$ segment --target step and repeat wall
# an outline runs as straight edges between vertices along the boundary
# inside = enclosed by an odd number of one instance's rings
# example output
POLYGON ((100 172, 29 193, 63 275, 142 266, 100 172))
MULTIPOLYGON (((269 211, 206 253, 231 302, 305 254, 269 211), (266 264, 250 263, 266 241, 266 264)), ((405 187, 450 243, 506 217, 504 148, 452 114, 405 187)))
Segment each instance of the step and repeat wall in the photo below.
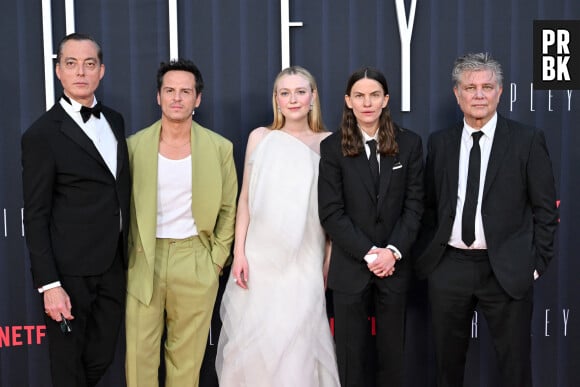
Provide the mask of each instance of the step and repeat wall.
MULTIPOLYGON (((576 223, 580 215, 580 90, 560 89, 561 82, 551 89, 541 90, 534 86, 534 20, 580 20, 580 3, 576 0, 497 0, 475 1, 451 0, 115 0, 84 1, 64 0, 1 0, 0 9, 0 208, 0 387, 50 387, 46 332, 43 321, 41 298, 32 285, 22 223, 20 137, 27 127, 59 98, 62 90, 54 74, 55 47, 63 36, 73 31, 91 34, 102 44, 106 72, 96 97, 124 114, 128 136, 161 117, 156 101, 156 71, 160 62, 177 57, 192 59, 202 70, 206 86, 195 120, 232 140, 240 178, 247 136, 253 128, 272 122, 271 96, 273 79, 284 65, 302 65, 311 71, 318 81, 324 121, 331 132, 338 129, 346 81, 351 72, 364 65, 376 66, 386 74, 389 82, 391 112, 395 121, 427 138, 429 134, 463 118, 452 94, 451 70, 455 57, 468 52, 489 51, 504 67, 504 88, 498 112, 508 117, 544 129, 553 163, 561 216, 556 245, 557 257, 535 285, 535 307, 533 317, 533 367, 535 387, 580 387, 580 287, 577 279, 580 272, 576 223)), ((405 366, 406 387, 434 386, 434 358, 424 282, 417 281, 410 292, 405 366)), ((474 310, 471 345, 468 357, 466 387, 497 387, 499 383, 495 356, 483 317, 474 310)), ((213 364, 219 329, 219 319, 215 315, 202 374, 202 387, 217 386, 213 364)), ((116 360, 100 386, 124 386, 122 339, 116 360)))

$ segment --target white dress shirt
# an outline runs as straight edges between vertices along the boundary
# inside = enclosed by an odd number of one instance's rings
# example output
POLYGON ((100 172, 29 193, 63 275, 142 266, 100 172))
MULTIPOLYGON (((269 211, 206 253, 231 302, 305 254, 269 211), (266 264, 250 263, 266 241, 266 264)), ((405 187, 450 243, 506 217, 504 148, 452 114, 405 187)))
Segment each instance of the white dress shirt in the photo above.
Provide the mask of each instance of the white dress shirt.
POLYGON ((481 157, 480 180, 475 222, 475 240, 471 246, 466 246, 462 239, 462 222, 463 208, 466 195, 466 191, 470 152, 473 145, 472 133, 477 130, 471 128, 464 120, 464 126, 461 139, 458 178, 457 205, 451 236, 448 243, 452 246, 461 249, 487 249, 487 246, 482 223, 481 208, 482 197, 487 169, 496 127, 497 121, 497 112, 480 130, 483 134, 479 141, 479 145, 481 150, 481 157))
MULTIPOLYGON (((378 130, 376 131, 374 136, 370 136, 365 132, 361 129, 361 133, 363 137, 363 141, 366 155, 368 160, 370 156, 370 148, 366 141, 374 139, 377 143, 378 148, 378 130)), ((394 246, 389 244, 386 248, 393 250, 398 256, 402 258, 402 255, 398 248, 394 246)), ((379 169, 380 174, 380 155, 377 150, 376 155, 378 161, 379 169)), ((376 256, 373 258, 371 253, 370 258, 368 254, 366 257, 368 257, 367 262, 373 261, 376 256)), ((375 245, 373 248, 377 248, 375 245)))
MULTIPOLYGON (((71 98, 69 103, 62 97, 59 102, 65 111, 78 125, 83 131, 92 141, 102 157, 112 174, 116 179, 117 157, 117 140, 109 124, 102 113, 99 119, 92 115, 88 121, 84 123, 80 112, 82 105, 71 98)), ((96 98, 93 99, 92 107, 97 103, 96 98)))
POLYGON ((361 132, 362 133, 364 146, 367 159, 370 157, 370 148, 368 144, 367 145, 367 141, 371 140, 375 140, 377 143, 377 150, 376 154, 379 166, 379 174, 380 172, 380 155, 378 151, 378 130, 376 131, 374 136, 370 136, 364 132, 362 129, 361 132))

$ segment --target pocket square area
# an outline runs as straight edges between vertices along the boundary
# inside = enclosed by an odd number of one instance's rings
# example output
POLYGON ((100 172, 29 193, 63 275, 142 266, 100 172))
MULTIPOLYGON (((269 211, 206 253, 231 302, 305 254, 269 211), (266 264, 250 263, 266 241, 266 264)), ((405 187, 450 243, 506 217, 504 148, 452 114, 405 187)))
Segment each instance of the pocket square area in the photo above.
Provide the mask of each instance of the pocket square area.
POLYGON ((392 170, 394 170, 402 168, 404 166, 399 162, 397 162, 397 163, 393 165, 392 170))

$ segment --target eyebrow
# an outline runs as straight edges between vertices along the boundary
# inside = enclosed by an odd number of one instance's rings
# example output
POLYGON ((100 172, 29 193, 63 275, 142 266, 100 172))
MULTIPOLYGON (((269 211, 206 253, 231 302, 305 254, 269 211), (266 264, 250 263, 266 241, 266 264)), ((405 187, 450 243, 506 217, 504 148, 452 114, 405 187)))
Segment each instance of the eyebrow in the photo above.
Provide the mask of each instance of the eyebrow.
POLYGON ((477 86, 477 85, 486 86, 493 86, 496 84, 493 82, 486 82, 479 84, 473 83, 469 83, 463 84, 464 87, 477 86))
POLYGON ((371 94, 382 93, 383 91, 379 89, 376 90, 372 91, 371 91, 367 93, 366 93, 362 91, 353 91, 354 94, 371 94))
POLYGON ((63 60, 68 60, 81 61, 81 60, 86 62, 87 61, 91 60, 93 61, 97 61, 98 63, 98 58, 93 57, 85 58, 86 59, 81 59, 73 57, 64 57, 63 60))
MULTIPOLYGON (((307 90, 310 88, 306 86, 299 86, 301 87, 297 87, 293 90, 307 90)), ((293 89, 290 88, 280 88, 279 91, 289 91, 293 89)))
POLYGON ((185 90, 192 91, 196 89, 192 88, 181 88, 173 86, 162 86, 162 89, 172 89, 176 90, 187 91, 185 90))

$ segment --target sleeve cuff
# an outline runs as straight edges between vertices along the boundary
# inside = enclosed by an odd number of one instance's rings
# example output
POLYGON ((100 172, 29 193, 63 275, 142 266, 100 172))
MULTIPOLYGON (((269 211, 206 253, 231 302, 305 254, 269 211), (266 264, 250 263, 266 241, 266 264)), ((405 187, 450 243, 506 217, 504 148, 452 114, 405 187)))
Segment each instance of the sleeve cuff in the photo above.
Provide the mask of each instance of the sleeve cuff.
POLYGON ((393 253, 396 259, 397 260, 401 260, 403 256, 402 255, 400 251, 394 246, 389 244, 387 247, 387 249, 391 250, 393 253))
POLYGON ((60 281, 56 281, 43 286, 39 288, 38 287, 38 292, 41 293, 43 293, 48 290, 58 287, 62 286, 61 285, 60 281))

